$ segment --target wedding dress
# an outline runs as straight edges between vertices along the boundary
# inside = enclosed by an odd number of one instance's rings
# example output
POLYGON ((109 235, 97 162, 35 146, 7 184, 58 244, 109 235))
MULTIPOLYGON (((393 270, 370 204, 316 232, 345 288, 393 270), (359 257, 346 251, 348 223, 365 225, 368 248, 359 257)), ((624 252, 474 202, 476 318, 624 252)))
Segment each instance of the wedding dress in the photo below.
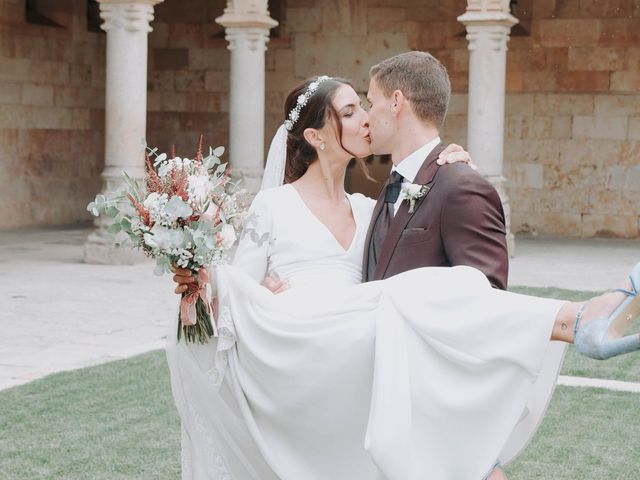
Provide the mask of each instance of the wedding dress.
POLYGON ((167 351, 173 395, 182 421, 182 479, 285 480, 482 480, 497 461, 507 462, 523 449, 540 422, 553 390, 564 351, 564 344, 548 342, 554 319, 563 302, 519 295, 492 289, 484 275, 470 267, 416 269, 382 281, 360 284, 364 242, 374 202, 358 193, 348 196, 357 228, 351 244, 346 250, 308 208, 293 186, 287 185, 259 192, 251 207, 254 225, 247 228, 238 248, 233 265, 215 268, 219 297, 218 336, 207 345, 176 343, 173 324, 167 351), (289 281, 289 289, 276 296, 259 284, 270 271, 289 281))

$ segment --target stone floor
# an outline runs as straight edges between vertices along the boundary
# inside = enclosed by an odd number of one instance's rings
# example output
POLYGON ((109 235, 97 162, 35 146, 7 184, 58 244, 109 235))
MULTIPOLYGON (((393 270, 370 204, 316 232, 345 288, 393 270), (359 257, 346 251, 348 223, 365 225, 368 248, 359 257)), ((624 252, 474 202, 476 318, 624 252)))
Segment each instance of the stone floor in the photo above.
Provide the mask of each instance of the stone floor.
MULTIPOLYGON (((152 265, 118 266, 90 265, 82 262, 84 240, 90 231, 86 226, 62 229, 47 229, 0 232, 0 328, 0 389, 22 384, 58 371, 71 370, 127 357, 162 347, 166 333, 173 334, 178 302, 169 276, 154 277, 152 265)), ((555 286, 579 290, 602 290, 619 283, 633 263, 640 260, 640 241, 596 241, 525 239, 517 239, 517 250, 511 266, 510 285, 555 286)))

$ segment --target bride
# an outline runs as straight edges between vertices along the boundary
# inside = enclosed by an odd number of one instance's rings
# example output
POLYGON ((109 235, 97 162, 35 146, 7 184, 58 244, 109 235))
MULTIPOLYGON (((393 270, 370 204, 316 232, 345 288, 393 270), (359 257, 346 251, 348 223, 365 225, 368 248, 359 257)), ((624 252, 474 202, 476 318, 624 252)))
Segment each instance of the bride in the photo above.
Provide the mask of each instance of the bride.
MULTIPOLYGON (((287 480, 482 480, 498 462, 508 461, 525 446, 548 402, 552 387, 541 397, 534 388, 542 373, 551 340, 575 344, 579 352, 599 358, 640 349, 638 335, 609 340, 637 307, 636 289, 640 281, 640 264, 633 269, 630 284, 581 304, 524 296, 493 289, 484 274, 470 267, 420 268, 380 281, 360 284, 365 237, 375 201, 358 194, 346 194, 343 185, 348 161, 370 155, 367 115, 350 83, 337 78, 311 79, 288 95, 285 114, 297 109, 299 116, 275 137, 265 177, 275 186, 261 190, 255 199, 232 266, 216 267, 218 337, 205 346, 168 341, 167 352, 173 394, 182 422, 182 479, 287 480), (266 277, 278 276, 284 281, 269 290, 261 284, 266 277)), ((187 271, 176 270, 177 293, 193 280, 187 271)), ((548 380, 554 384, 558 364, 548 380)))

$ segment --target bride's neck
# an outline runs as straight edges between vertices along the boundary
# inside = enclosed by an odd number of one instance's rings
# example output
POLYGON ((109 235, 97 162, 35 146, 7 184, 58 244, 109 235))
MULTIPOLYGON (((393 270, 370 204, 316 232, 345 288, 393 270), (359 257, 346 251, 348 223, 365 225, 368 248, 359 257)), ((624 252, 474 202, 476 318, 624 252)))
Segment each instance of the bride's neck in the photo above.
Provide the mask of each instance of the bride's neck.
POLYGON ((305 192, 320 196, 324 196, 329 200, 339 202, 343 201, 345 197, 345 191, 344 186, 346 169, 342 166, 338 165, 329 165, 318 160, 309 166, 304 175, 299 179, 296 182, 305 192))

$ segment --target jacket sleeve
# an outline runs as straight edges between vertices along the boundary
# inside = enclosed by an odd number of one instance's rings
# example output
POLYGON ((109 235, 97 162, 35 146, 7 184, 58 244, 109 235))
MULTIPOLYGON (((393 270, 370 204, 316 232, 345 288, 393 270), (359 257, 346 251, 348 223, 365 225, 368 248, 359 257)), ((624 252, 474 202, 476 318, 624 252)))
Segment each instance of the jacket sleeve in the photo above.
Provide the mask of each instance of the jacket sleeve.
POLYGON ((508 278, 508 256, 504 213, 501 201, 495 189, 483 178, 475 174, 458 177, 446 196, 441 213, 441 232, 444 248, 451 265, 465 265, 475 267, 485 274, 494 288, 506 289, 508 278))

